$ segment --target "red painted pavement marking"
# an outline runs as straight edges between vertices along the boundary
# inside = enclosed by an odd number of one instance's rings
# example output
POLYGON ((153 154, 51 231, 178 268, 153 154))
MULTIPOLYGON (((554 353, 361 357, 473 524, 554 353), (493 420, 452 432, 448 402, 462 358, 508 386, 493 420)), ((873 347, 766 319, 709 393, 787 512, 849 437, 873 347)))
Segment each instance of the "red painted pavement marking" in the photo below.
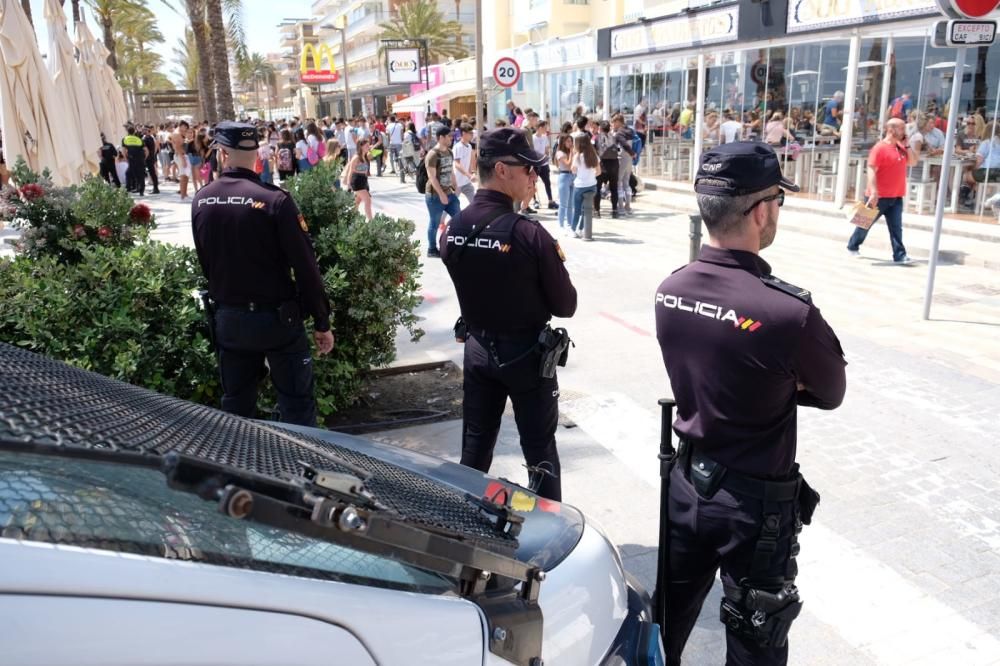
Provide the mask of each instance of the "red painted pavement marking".
POLYGON ((432 304, 437 302, 441 299, 428 292, 422 292, 421 295, 423 299, 427 302, 432 304))
POLYGON ((626 321, 616 316, 606 312, 599 312, 598 314, 603 317, 626 328, 627 329, 639 335, 647 337, 653 337, 649 331, 629 323, 626 321))

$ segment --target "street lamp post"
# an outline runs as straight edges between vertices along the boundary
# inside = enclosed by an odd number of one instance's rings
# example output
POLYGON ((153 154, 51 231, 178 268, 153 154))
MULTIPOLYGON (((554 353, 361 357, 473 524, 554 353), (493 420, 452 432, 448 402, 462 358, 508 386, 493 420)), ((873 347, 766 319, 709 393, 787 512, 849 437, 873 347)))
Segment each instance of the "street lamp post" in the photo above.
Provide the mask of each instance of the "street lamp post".
POLYGON ((322 29, 332 29, 340 32, 341 38, 341 44, 345 102, 345 117, 350 118, 352 114, 350 93, 348 72, 347 53, 346 32, 345 28, 336 26, 331 24, 324 24, 319 27, 322 29))

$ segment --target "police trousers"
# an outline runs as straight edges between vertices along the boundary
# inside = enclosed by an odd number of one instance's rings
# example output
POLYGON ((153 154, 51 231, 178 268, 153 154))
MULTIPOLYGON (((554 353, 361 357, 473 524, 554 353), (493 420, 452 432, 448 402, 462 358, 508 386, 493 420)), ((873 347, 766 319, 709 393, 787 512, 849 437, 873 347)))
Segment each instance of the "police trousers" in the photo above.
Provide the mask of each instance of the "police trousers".
POLYGON ((252 311, 244 308, 219 305, 215 316, 217 344, 223 393, 222 409, 227 412, 250 418, 255 417, 259 381, 269 373, 278 397, 279 421, 308 426, 316 426, 316 407, 314 397, 314 382, 311 349, 302 321, 289 325, 281 322, 276 309, 252 311))
MULTIPOLYGON (((686 642, 696 622, 705 599, 713 585, 717 571, 721 570, 721 579, 724 586, 738 587, 746 581, 755 587, 777 591, 785 581, 793 582, 798 570, 793 556, 797 551, 796 526, 797 518, 796 503, 788 501, 778 504, 779 526, 776 547, 764 571, 754 571, 754 556, 763 525, 763 502, 755 498, 740 496, 721 487, 710 499, 703 498, 686 477, 682 456, 671 472, 668 507, 670 536, 669 553, 669 582, 667 596, 666 648, 667 664, 678 665, 686 642)), ((788 646, 764 647, 726 627, 727 666, 787 664, 788 646)))
POLYGON ((539 375, 540 354, 534 351, 504 367, 499 366, 522 355, 537 342, 534 337, 518 341, 484 339, 473 335, 465 341, 463 378, 464 382, 462 464, 485 472, 489 472, 502 417, 509 396, 512 402, 522 450, 528 466, 545 468, 551 474, 544 474, 538 492, 541 497, 561 501, 560 461, 556 447, 555 434, 558 421, 558 382, 555 376, 547 380, 539 375))

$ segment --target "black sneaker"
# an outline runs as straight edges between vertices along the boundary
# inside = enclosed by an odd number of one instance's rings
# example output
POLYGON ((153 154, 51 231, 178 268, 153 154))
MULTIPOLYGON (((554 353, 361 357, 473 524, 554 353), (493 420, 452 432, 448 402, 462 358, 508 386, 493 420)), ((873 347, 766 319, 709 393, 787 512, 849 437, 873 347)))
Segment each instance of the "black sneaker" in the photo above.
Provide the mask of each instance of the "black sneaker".
POLYGON ((534 214, 538 211, 534 209, 529 206, 525 208, 521 211, 521 212, 525 214, 534 214))
POLYGON ((551 200, 548 204, 548 208, 552 210, 556 210, 560 207, 559 206, 556 202, 552 201, 551 200))
POLYGON ((155 190, 152 190, 151 194, 160 194, 160 191, 157 189, 153 189, 155 190))
POLYGON ((611 213, 612 218, 617 219, 619 218, 619 213, 616 211, 612 211, 612 215, 611 213))
POLYGON ((432 258, 439 258, 441 257, 440 252, 436 249, 430 249, 427 253, 427 257, 432 258))

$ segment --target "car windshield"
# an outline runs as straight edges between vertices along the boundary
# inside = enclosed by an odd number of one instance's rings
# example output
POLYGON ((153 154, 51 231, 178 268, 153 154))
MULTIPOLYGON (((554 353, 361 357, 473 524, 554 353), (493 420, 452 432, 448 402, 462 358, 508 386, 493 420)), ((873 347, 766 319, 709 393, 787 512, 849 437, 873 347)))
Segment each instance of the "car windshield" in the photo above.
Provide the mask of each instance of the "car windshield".
POLYGON ((419 592, 442 593, 453 590, 456 581, 388 559, 279 529, 228 518, 216 510, 216 506, 193 495, 171 490, 158 470, 127 465, 34 454, 0 451, 0 537, 78 546, 272 572, 419 592))

